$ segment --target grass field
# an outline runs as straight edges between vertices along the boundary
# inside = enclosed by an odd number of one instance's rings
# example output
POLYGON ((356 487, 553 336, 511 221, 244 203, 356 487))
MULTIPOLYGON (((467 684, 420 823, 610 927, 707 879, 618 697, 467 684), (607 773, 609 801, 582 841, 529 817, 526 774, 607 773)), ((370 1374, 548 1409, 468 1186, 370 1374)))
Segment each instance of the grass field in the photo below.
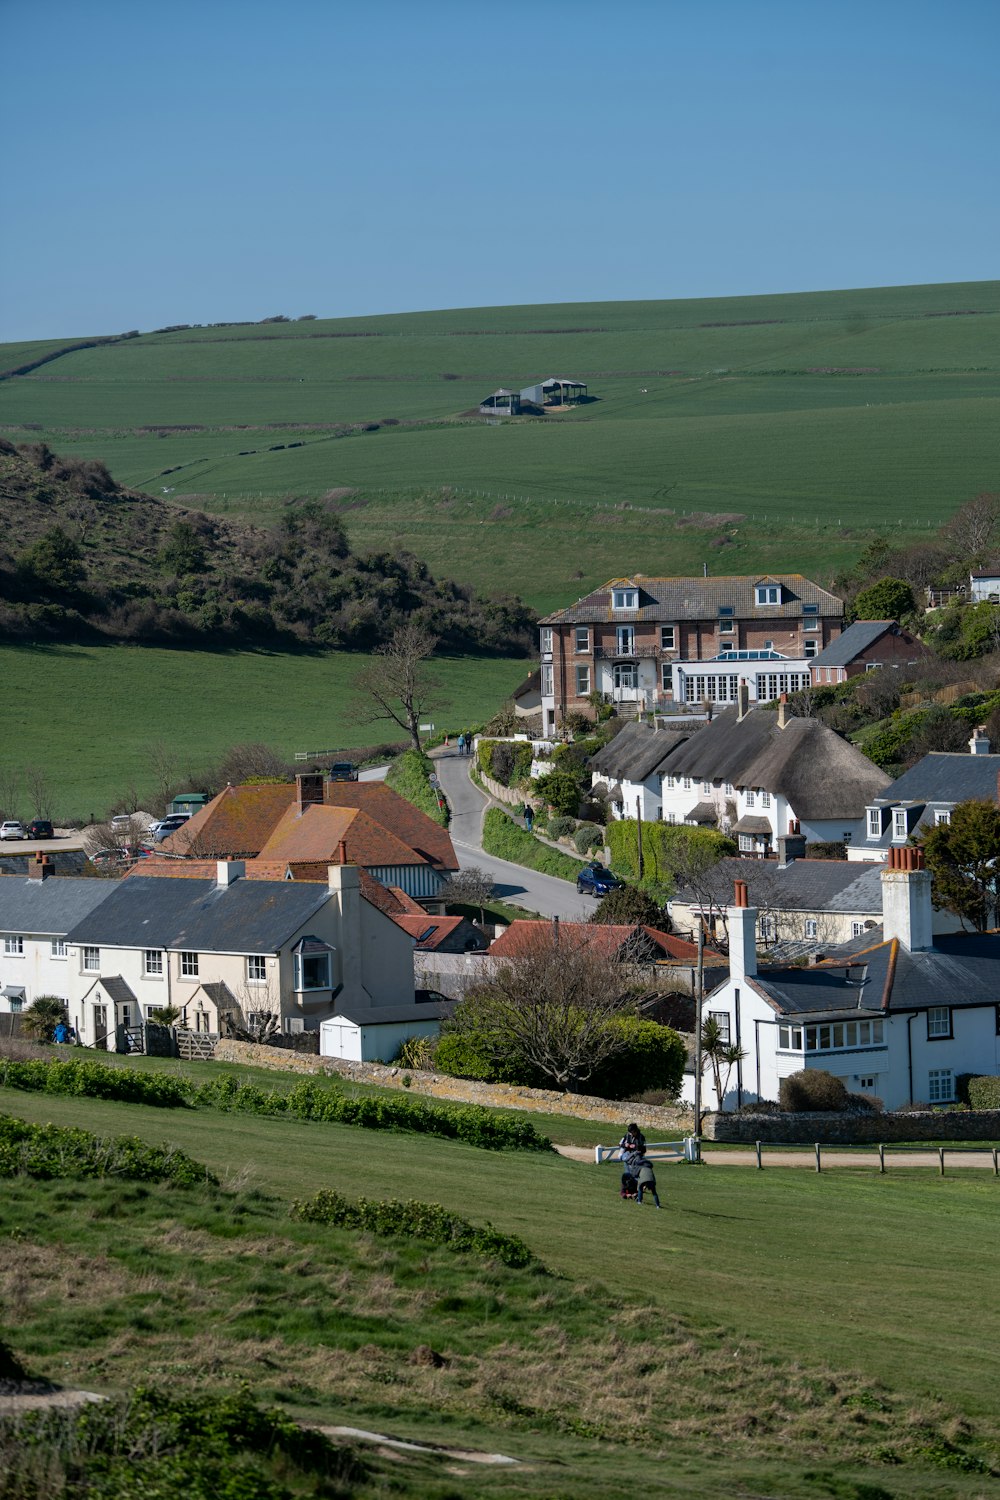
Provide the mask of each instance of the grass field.
POLYGON ((1000 1311, 991 1293, 998 1186, 988 1174, 940 1179, 931 1171, 880 1178, 871 1172, 754 1172, 717 1166, 661 1169, 662 1213, 620 1204, 614 1173, 552 1157, 484 1152, 455 1143, 287 1121, 0 1091, 0 1108, 22 1118, 171 1141, 216 1169, 238 1196, 72 1183, 8 1185, 0 1202, 0 1227, 15 1251, 2 1270, 9 1337, 42 1374, 114 1390, 150 1376, 177 1389, 230 1387, 250 1372, 256 1392, 310 1416, 517 1454, 542 1467, 533 1474, 466 1477, 453 1494, 606 1495, 641 1484, 648 1494, 834 1496, 849 1500, 995 1494, 991 1478, 949 1468, 949 1443, 995 1460, 1000 1311), (462 1264, 455 1256, 288 1223, 283 1207, 318 1188, 430 1200, 524 1238, 557 1279, 462 1264), (409 1351, 428 1342, 448 1363, 436 1371, 413 1365, 409 1351))
MULTIPOLYGON (((261 653, 217 653, 149 648, 0 645, 0 674, 8 694, 0 759, 5 767, 41 766, 50 774, 57 818, 99 816, 132 785, 140 791, 153 785, 149 746, 167 744, 181 775, 209 767, 231 744, 264 741, 290 757, 297 751, 331 750, 402 738, 396 725, 362 723, 353 714, 361 706, 352 682, 366 659, 344 653, 311 656, 261 653)), ((527 673, 528 663, 520 660, 456 658, 434 664, 441 690, 430 707, 435 724, 455 731, 489 717, 527 673)), ((22 784, 20 813, 34 815, 22 784)))
POLYGON ((273 518, 289 495, 315 495, 344 485, 358 489, 345 518, 355 546, 406 545, 440 572, 487 587, 513 588, 541 609, 569 602, 592 583, 641 565, 648 572, 782 568, 829 575, 879 529, 924 532, 974 493, 996 487, 1000 453, 1000 282, 738 299, 497 308, 157 334, 67 355, 31 375, 0 383, 0 425, 19 441, 37 435, 62 451, 106 458, 117 478, 215 510, 273 518), (595 400, 570 414, 491 426, 459 418, 497 385, 521 386, 550 372, 586 379, 595 400), (345 424, 379 423, 378 431, 345 431, 345 424))

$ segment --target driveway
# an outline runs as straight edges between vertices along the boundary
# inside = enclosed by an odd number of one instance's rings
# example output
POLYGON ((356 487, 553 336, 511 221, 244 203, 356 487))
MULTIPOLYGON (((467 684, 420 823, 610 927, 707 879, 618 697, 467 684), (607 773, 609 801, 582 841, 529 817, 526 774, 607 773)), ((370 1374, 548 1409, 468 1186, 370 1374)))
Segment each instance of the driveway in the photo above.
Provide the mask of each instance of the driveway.
POLYGON ((563 920, 586 921, 594 910, 594 899, 578 895, 574 885, 557 877, 548 876, 487 854, 482 850, 482 818, 490 800, 471 781, 468 774, 472 761, 470 757, 459 757, 457 750, 449 749, 434 753, 434 765, 452 813, 450 832, 461 869, 476 866, 494 877, 497 898, 550 918, 556 916, 563 920))

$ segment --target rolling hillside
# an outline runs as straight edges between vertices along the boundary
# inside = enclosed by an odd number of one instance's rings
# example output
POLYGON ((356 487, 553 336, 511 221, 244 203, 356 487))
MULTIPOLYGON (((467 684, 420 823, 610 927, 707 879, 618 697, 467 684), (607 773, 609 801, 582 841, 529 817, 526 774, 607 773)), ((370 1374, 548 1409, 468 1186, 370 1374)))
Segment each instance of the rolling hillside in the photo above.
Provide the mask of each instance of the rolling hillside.
MULTIPOLYGON (((272 521, 291 497, 353 489, 340 500, 353 546, 406 546, 438 572, 475 584, 512 586, 539 609, 566 602, 604 577, 642 565, 647 572, 792 566, 827 576, 881 527, 914 532, 936 523, 965 499, 1000 483, 1000 282, 681 302, 574 304, 180 329, 79 349, 0 383, 0 430, 16 442, 38 437, 67 454, 105 459, 116 479, 204 509, 272 521), (518 387, 553 372, 587 380, 594 399, 576 412, 488 425, 474 412, 480 398, 501 384, 518 387)), ((0 370, 31 363, 32 346, 0 347, 0 370)))

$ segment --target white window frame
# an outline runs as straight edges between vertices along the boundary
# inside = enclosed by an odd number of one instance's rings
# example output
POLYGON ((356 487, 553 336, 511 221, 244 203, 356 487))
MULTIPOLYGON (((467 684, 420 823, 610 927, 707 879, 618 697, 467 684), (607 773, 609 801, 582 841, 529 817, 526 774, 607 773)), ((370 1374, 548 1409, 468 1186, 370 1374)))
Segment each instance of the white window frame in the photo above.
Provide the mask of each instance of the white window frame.
POLYGON ((329 952, 321 953, 314 952, 309 954, 295 953, 294 958, 294 988, 296 992, 304 993, 327 990, 331 988, 331 956, 329 952), (304 965, 306 960, 313 961, 325 960, 325 978, 323 983, 306 985, 304 981, 304 965))
POLYGON ((673 625, 660 625, 660 649, 663 651, 674 651, 677 649, 676 644, 676 627, 673 625))
POLYGON ((724 795, 729 796, 734 795, 734 787, 732 783, 726 782, 723 787, 724 795))
POLYGON ((143 950, 143 977, 162 978, 164 971, 164 950, 143 950))
POLYGON ((755 597, 757 606, 765 606, 771 604, 781 604, 781 588, 777 585, 758 585, 755 589, 755 597))
POLYGON ((255 954, 246 956, 245 964, 247 985, 263 985, 267 983, 267 960, 265 955, 255 954))
POLYGON ((638 608, 638 591, 634 589, 612 589, 612 610, 631 611, 638 608))
POLYGON ((814 658, 818 653, 818 642, 814 640, 805 640, 803 647, 804 657, 807 659, 814 658))
POLYGON ((756 803, 755 792, 751 789, 747 789, 745 793, 745 806, 748 808, 754 808, 756 803))
POLYGON ((881 837, 882 831, 882 820, 881 809, 877 808, 867 808, 867 837, 870 839, 877 839, 881 837))
POLYGON ((574 649, 577 653, 590 651, 590 631, 589 627, 583 627, 575 627, 574 632, 574 649))
POLYGON ((927 1009, 927 1041, 945 1040, 951 1039, 953 1035, 953 1022, 951 1006, 938 1006, 927 1009))
POLYGON ((949 1069, 933 1069, 928 1072, 928 1102, 932 1104, 953 1102, 955 1097, 953 1070, 949 1069))
POLYGON ((542 627, 540 631, 540 648, 542 655, 551 654, 553 649, 553 631, 551 627, 542 627))
POLYGON ((857 938, 863 936, 865 931, 864 922, 862 921, 852 921, 852 938, 857 938))
POLYGON ((950 810, 944 809, 935 810, 935 826, 950 825, 951 819, 951 814, 950 810))
POLYGON ((199 956, 198 952, 182 951, 179 960, 179 972, 181 978, 199 978, 199 956))
POLYGON ((66 939, 59 939, 53 938, 50 945, 51 951, 50 955, 53 959, 64 960, 68 958, 68 945, 66 939))
POLYGON ((893 810, 893 841, 905 840, 908 836, 907 819, 907 814, 906 809, 898 808, 893 810))
POLYGON ((667 789, 673 789, 676 785, 676 776, 669 774, 664 777, 664 783, 667 789))
POLYGON ((778 1031, 779 1039, 779 1049, 799 1052, 803 1051, 803 1031, 801 1026, 779 1025, 778 1031))
POLYGON ((554 695, 554 669, 552 663, 543 663, 542 667, 541 688, 542 697, 550 697, 554 695))
POLYGON ((771 804, 771 794, 766 790, 762 789, 760 792, 760 804, 762 808, 770 808, 771 804))
POLYGON ((701 791, 703 795, 711 795, 713 789, 711 781, 702 781, 701 786, 701 791))
POLYGON ((6 956, 12 956, 23 957, 24 953, 24 939, 23 935, 17 934, 9 934, 4 936, 4 952, 6 956))
POLYGON ((672 691, 672 666, 668 661, 661 663, 661 690, 665 693, 672 691))
POLYGON ((816 939, 818 936, 818 923, 817 919, 807 918, 804 923, 804 937, 807 939, 816 939))
POLYGON ((577 697, 588 697, 591 691, 591 675, 590 666, 578 664, 575 668, 575 684, 577 697))
POLYGON ((81 948, 81 967, 83 972, 91 973, 100 971, 100 950, 98 946, 86 945, 81 948))
POLYGON ((692 790, 692 780, 690 776, 683 776, 683 790, 692 790))
POLYGON ((729 1012, 725 1011, 709 1011, 709 1019, 714 1021, 718 1024, 722 1040, 728 1046, 731 1034, 731 1018, 729 1012))
POLYGON ((880 1019, 860 1019, 862 1020, 814 1024, 804 1027, 806 1052, 846 1051, 885 1046, 884 1022, 880 1019))

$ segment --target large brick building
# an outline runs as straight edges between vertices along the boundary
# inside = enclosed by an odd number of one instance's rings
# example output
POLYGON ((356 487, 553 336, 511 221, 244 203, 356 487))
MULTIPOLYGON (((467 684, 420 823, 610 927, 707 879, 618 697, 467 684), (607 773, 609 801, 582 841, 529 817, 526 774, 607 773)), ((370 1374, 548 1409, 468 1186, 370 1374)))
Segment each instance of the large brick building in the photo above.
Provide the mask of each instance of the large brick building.
POLYGON ((541 698, 545 732, 553 731, 567 712, 593 713, 591 694, 600 693, 607 701, 633 703, 648 708, 673 704, 735 704, 740 680, 747 682, 751 701, 766 702, 809 685, 811 663, 843 629, 843 601, 801 575, 652 578, 639 574, 613 581, 541 621, 541 698))

